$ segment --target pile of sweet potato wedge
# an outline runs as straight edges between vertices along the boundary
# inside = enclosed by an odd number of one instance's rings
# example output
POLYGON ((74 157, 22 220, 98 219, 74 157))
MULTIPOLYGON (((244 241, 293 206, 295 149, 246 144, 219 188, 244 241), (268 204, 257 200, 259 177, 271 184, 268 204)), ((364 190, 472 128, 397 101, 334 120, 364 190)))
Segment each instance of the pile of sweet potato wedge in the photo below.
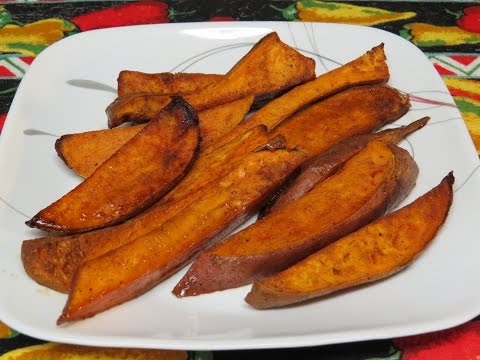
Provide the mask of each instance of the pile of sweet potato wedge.
POLYGON ((316 76, 314 61, 282 42, 275 32, 263 37, 226 75, 198 74, 149 74, 124 70, 118 76, 118 98, 106 108, 108 128, 61 136, 56 143, 56 151, 68 167, 84 179, 78 186, 37 213, 26 225, 49 232, 45 237, 23 241, 21 255, 26 273, 40 284, 69 295, 58 324, 84 319, 139 296, 194 260, 189 269, 172 291, 179 297, 203 294, 254 283, 245 300, 254 307, 261 309, 294 303, 391 275, 413 261, 435 236, 446 218, 452 199, 453 174, 449 174, 433 189, 404 208, 391 212, 414 187, 419 169, 411 155, 395 144, 426 125, 428 117, 407 125, 376 132, 380 128, 402 117, 410 108, 408 96, 387 85, 389 72, 382 43, 335 70, 316 76), (260 211, 257 222, 232 235, 233 230, 260 211))

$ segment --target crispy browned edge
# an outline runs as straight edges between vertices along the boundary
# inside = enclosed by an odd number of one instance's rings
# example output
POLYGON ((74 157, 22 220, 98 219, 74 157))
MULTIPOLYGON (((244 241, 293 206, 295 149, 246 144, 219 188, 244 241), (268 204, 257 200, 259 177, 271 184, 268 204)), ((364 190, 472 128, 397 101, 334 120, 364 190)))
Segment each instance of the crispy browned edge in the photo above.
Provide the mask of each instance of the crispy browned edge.
MULTIPOLYGON (((265 126, 260 125, 243 134, 226 145, 207 155, 199 154, 190 171, 175 188, 154 205, 137 216, 118 225, 79 234, 56 236, 51 235, 40 238, 26 240, 22 241, 21 256, 23 265, 26 272, 31 278, 40 284, 61 292, 68 292, 74 271, 78 268, 79 264, 125 244, 133 239, 157 228, 165 221, 169 219, 180 211, 190 203, 198 200, 201 195, 217 184, 219 178, 224 176, 231 171, 242 162, 244 157, 262 143, 270 143, 274 140, 269 137, 265 126)), ((279 149, 285 141, 273 146, 279 149)))
MULTIPOLYGON (((198 92, 185 95, 186 99, 197 112, 226 103, 234 101, 249 95, 253 95, 257 98, 284 91, 306 81, 312 80, 315 76, 315 64, 314 60, 303 55, 281 41, 277 33, 272 32, 260 39, 245 56, 236 63, 232 68, 221 80, 206 87, 198 92), (265 69, 269 69, 278 64, 283 63, 279 61, 282 60, 284 65, 281 72, 289 71, 289 76, 277 76, 275 80, 272 74, 265 76, 265 69), (292 64, 286 62, 291 60, 294 54, 296 58, 296 67, 292 71, 292 64), (285 59, 280 59, 279 48, 285 52, 285 59), (261 51, 270 48, 271 44, 275 44, 274 51, 261 51), (263 62, 268 61, 274 66, 266 67, 263 62), (278 56, 273 60, 274 55, 278 56)), ((165 97, 160 94, 146 93, 142 94, 129 94, 123 97, 119 97, 106 108, 109 128, 116 127, 127 121, 149 121, 140 111, 151 108, 156 112, 159 102, 165 102, 165 97), (125 113, 124 108, 138 108, 138 112, 132 111, 125 113), (148 97, 152 97, 152 101, 147 101, 148 97)))
POLYGON ((117 88, 118 96, 123 96, 132 93, 155 93, 167 95, 183 95, 192 93, 200 90, 223 78, 225 75, 216 74, 194 73, 173 73, 169 72, 157 73, 148 73, 132 70, 122 70, 119 74, 117 80, 117 88))
MULTIPOLYGON (((388 277, 402 270, 417 259, 435 237, 447 218, 453 199, 453 187, 454 179, 453 172, 448 173, 439 184, 423 195, 404 207, 385 216, 366 226, 375 226, 376 223, 382 223, 383 219, 398 217, 408 213, 409 209, 421 206, 423 202, 437 202, 438 199, 442 199, 444 207, 440 209, 441 213, 438 224, 435 224, 431 238, 425 240, 424 247, 410 259, 405 263, 399 263, 389 271, 385 273, 373 276, 365 274, 356 284, 347 283, 342 283, 324 290, 309 292, 299 292, 283 291, 266 285, 265 282, 271 279, 280 279, 282 275, 281 272, 269 278, 263 280, 255 281, 250 291, 244 300, 253 307, 257 309, 268 309, 298 303, 307 300, 320 297, 337 291, 346 289, 388 277)), ((407 221, 411 217, 404 217, 407 221)), ((308 258, 303 261, 308 261, 308 258)), ((294 265, 290 270, 296 266, 294 265)))
POLYGON ((269 204, 260 212, 260 218, 265 216, 296 200, 312 189, 316 183, 322 181, 337 170, 351 157, 367 145, 369 141, 378 140, 394 145, 409 135, 424 127, 430 119, 429 117, 424 117, 407 125, 395 128, 383 130, 376 133, 366 134, 351 137, 333 146, 329 149, 308 160, 301 168, 300 172, 296 178, 292 180, 284 190, 275 196, 269 204))
POLYGON ((269 130, 273 129, 284 120, 291 116, 304 107, 308 105, 344 90, 356 86, 365 85, 382 84, 387 82, 390 77, 388 66, 384 50, 384 43, 374 47, 360 56, 344 65, 320 75, 314 79, 297 86, 275 99, 266 106, 260 109, 241 125, 235 128, 218 142, 204 151, 211 151, 216 147, 222 145, 246 130, 261 123, 267 126, 269 130))
MULTIPOLYGON (((36 239, 34 240, 29 240, 25 242, 24 241, 24 245, 32 245, 37 244, 37 241, 45 240, 43 239, 36 239)), ((383 49, 383 48, 384 47, 380 46, 370 51, 369 52, 369 53, 373 51, 373 52, 377 52, 383 49)), ((383 57, 384 59, 384 56, 383 57)))
MULTIPOLYGON (((142 129, 144 125, 117 127, 110 129, 104 129, 64 135, 55 141, 55 148, 58 155, 66 165, 80 176, 85 178, 91 175, 96 169, 142 129)), ((240 123, 251 108, 253 97, 245 97, 245 98, 203 111, 198 114, 200 129, 202 140, 200 144, 201 149, 213 143, 226 132, 240 123)))
MULTIPOLYGON (((172 171, 164 172, 165 180, 160 181, 156 190, 147 195, 146 193, 141 197, 132 198, 127 201, 122 199, 121 205, 111 216, 107 216, 101 221, 96 217, 88 222, 82 219, 65 217, 65 209, 73 208, 73 215, 77 206, 77 212, 87 211, 89 204, 88 199, 92 199, 93 209, 97 211, 99 205, 97 200, 103 188, 110 189, 112 184, 119 181, 123 183, 130 177, 127 172, 124 178, 120 179, 111 178, 111 168, 115 169, 122 166, 125 161, 123 153, 131 147, 138 146, 136 140, 151 132, 150 128, 155 129, 162 124, 162 116, 150 123, 116 153, 96 170, 93 175, 85 180, 61 198, 40 211, 28 221, 25 225, 47 231, 70 233, 81 232, 104 227, 121 222, 139 213, 148 207, 175 186, 188 171, 199 149, 199 138, 198 117, 189 104, 182 97, 173 97, 169 106, 164 109, 164 113, 176 112, 180 115, 177 128, 173 130, 179 134, 186 134, 188 129, 195 129, 196 139, 191 145, 191 151, 185 153, 190 159, 175 158, 175 154, 165 152, 159 165, 180 165, 176 169, 172 166, 172 171)), ((128 192, 115 195, 126 199, 130 196, 128 192)), ((144 186, 149 189, 152 185, 145 181, 144 186)), ((139 187, 143 185, 138 183, 134 185, 139 187)))
POLYGON ((198 252, 223 237, 250 217, 282 182, 284 178, 304 160, 305 154, 297 150, 254 151, 239 168, 225 176, 224 180, 219 179, 219 184, 234 182, 231 186, 222 185, 217 188, 213 188, 198 201, 193 203, 176 216, 156 230, 106 254, 82 264, 75 274, 67 302, 57 324, 86 318, 141 295, 182 267, 198 252), (211 216, 215 221, 215 226, 201 220, 204 216, 199 209, 211 208, 211 216), (172 241, 176 241, 176 245, 172 250, 175 256, 168 250, 163 257, 161 250, 172 241), (192 216, 201 219, 191 223, 192 216), (192 223, 196 231, 191 231, 192 223))
MULTIPOLYGON (((384 214, 403 200, 414 187, 418 173, 418 166, 407 151, 394 145, 389 145, 395 160, 395 165, 392 174, 363 206, 342 222, 334 225, 326 231, 298 244, 285 246, 274 251, 263 252, 247 255, 221 255, 215 254, 215 246, 199 255, 185 275, 173 289, 173 293, 178 297, 197 295, 244 285, 273 274, 286 268, 341 237, 358 229, 384 214)), ((279 230, 293 235, 297 232, 288 227, 295 226, 295 222, 286 224, 278 224, 279 230)), ((263 222, 267 222, 271 219, 267 217, 258 223, 254 223, 250 227, 258 226, 262 227, 263 222)), ((294 212, 294 205, 287 208, 289 212, 294 212)), ((235 236, 224 241, 235 241, 235 236)), ((303 207, 296 210, 301 212, 303 207)), ((292 213, 292 218, 296 217, 292 213)), ((297 229, 300 233, 302 229, 297 229)))

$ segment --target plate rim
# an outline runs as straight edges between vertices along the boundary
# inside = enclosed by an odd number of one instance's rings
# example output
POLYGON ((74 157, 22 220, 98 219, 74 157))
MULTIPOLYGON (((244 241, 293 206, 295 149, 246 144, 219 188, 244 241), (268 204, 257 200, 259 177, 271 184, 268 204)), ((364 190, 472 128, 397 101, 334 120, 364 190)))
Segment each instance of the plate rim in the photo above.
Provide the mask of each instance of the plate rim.
MULTIPOLYGON (((153 338, 144 339, 135 337, 129 339, 128 344, 134 344, 138 347, 143 348, 183 349, 188 350, 232 350, 277 348, 311 346, 396 337, 440 330, 452 327, 467 321, 480 313, 480 303, 476 310, 477 314, 472 316, 472 312, 463 311, 456 316, 434 322, 426 322, 423 327, 417 324, 414 332, 406 326, 394 326, 382 328, 380 332, 376 329, 357 331, 339 331, 325 335, 310 334, 308 335, 261 337, 255 342, 250 339, 248 344, 245 339, 233 340, 216 339, 212 340, 193 339, 187 340, 183 339, 177 340, 168 339, 163 341, 153 338), (288 340, 288 346, 284 345, 285 340, 288 340)), ((376 32, 381 32, 392 38, 396 37, 415 48, 424 56, 422 52, 411 43, 392 33, 379 29, 355 25, 339 24, 311 23, 291 24, 287 22, 268 21, 262 22, 251 21, 251 22, 187 23, 140 25, 96 30, 80 33, 70 36, 55 43, 39 54, 24 78, 28 79, 30 73, 38 67, 41 62, 36 60, 47 57, 53 51, 74 39, 94 37, 99 33, 106 33, 139 29, 164 28, 179 29, 191 27, 199 28, 206 27, 220 27, 224 26, 243 28, 260 24, 272 27, 280 26, 333 26, 338 27, 363 28, 376 32)), ((118 347, 125 347, 121 342, 127 340, 122 337, 116 336, 104 336, 100 338, 87 336, 77 338, 68 333, 62 336, 48 330, 45 337, 45 330, 35 329, 15 320, 13 316, 5 312, 0 301, 0 313, 2 321, 24 334, 48 341, 56 341, 73 344, 118 347)), ((5 151, 7 146, 3 140, 12 130, 14 120, 9 121, 9 117, 14 117, 9 110, 0 139, 0 152, 5 151)), ((23 79, 11 104, 10 111, 16 107, 17 94, 21 94, 23 79)))

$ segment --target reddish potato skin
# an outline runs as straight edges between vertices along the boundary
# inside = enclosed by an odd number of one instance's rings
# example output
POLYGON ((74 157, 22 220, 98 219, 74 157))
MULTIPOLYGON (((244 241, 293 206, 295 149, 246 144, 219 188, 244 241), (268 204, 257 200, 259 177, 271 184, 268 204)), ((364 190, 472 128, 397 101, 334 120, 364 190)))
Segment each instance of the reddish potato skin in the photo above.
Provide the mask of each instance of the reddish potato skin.
POLYGON ((310 256, 289 268, 271 277, 255 282, 244 300, 256 309, 269 309, 293 304, 388 277, 400 271, 417 259, 435 237, 448 215, 453 199, 453 189, 454 177, 451 171, 438 185, 408 205, 377 220, 310 256))
MULTIPOLYGON (((314 79, 296 87, 275 99, 255 113, 242 124, 235 128, 212 147, 212 149, 225 143, 236 137, 247 129, 262 123, 267 126, 269 130, 274 130, 279 124, 284 125, 290 117, 305 107, 327 98, 337 93, 363 85, 385 84, 389 79, 390 75, 384 51, 384 45, 380 44, 359 57, 340 67, 320 75, 314 79)), ((408 108, 407 101, 404 101, 405 113, 408 108)), ((349 109, 342 108, 341 110, 345 112, 349 109)), ((386 118, 384 122, 390 122, 386 118)), ((301 148, 302 152, 307 150, 301 148)), ((287 146, 292 146, 289 142, 287 146)))
POLYGON ((37 213, 33 218, 26 222, 28 226, 47 231, 67 233, 77 233, 117 224, 134 216, 149 207, 176 185, 188 172, 198 153, 201 140, 197 114, 182 97, 173 97, 171 103, 158 116, 118 150, 115 154, 99 167, 86 179, 59 199, 37 213))
POLYGON ((69 291, 73 275, 77 268, 84 262, 99 256, 125 244, 159 227, 163 223, 175 215, 191 203, 197 201, 199 197, 217 183, 218 179, 232 171, 238 164, 243 162, 245 156, 263 143, 271 143, 265 126, 258 126, 210 154, 205 156, 199 155, 186 176, 167 194, 158 202, 151 207, 135 217, 117 225, 101 229, 78 234, 59 236, 50 236, 23 241, 21 252, 22 263, 27 274, 35 281, 54 290, 65 293, 69 291))
POLYGON ((265 150, 251 153, 246 157, 244 162, 225 177, 218 179, 217 185, 170 220, 162 224, 159 228, 120 247, 80 265, 73 278, 70 293, 63 312, 56 324, 85 318, 141 295, 186 264, 194 255, 225 236, 257 211, 262 204, 293 170, 303 162, 305 154, 297 150, 283 150, 269 151, 265 150))
POLYGON ((397 143, 410 134, 424 127, 428 121, 430 117, 425 117, 405 126, 384 130, 376 133, 366 134, 351 137, 333 146, 328 150, 314 157, 302 165, 300 173, 288 186, 284 191, 276 195, 272 202, 261 212, 260 218, 265 216, 296 200, 313 188, 316 183, 322 181, 333 173, 338 169, 350 158, 364 148, 370 141, 379 140, 392 145, 397 143))
MULTIPOLYGON (((129 140, 144 128, 144 124, 134 126, 118 127, 111 129, 104 129, 64 135, 57 139, 55 146, 58 155, 65 163, 70 168, 80 176, 86 178, 92 174, 97 168, 107 160, 125 144, 129 140)), ((203 111, 198 114, 201 138, 200 151, 214 142, 241 122, 250 109, 253 101, 253 97, 248 97, 203 111)))
MULTIPOLYGON (((339 238, 358 229, 382 215, 395 206, 411 191, 415 184, 418 173, 418 167, 407 151, 395 146, 390 146, 395 157, 395 166, 391 175, 375 192, 373 196, 359 209, 355 211, 345 220, 293 246, 289 245, 281 246, 274 250, 240 255, 216 255, 214 247, 200 254, 185 275, 173 289, 173 293, 179 297, 198 295, 245 285, 276 273, 295 263, 339 238)), ((287 224, 282 231, 290 234, 294 234, 301 229, 289 229, 287 224)), ((268 216, 260 221, 269 221, 268 216)), ((282 228, 282 224, 278 224, 278 228, 282 228)))
POLYGON ((197 73, 147 73, 136 71, 124 70, 119 73, 117 80, 118 96, 124 96, 133 93, 155 93, 167 95, 183 95, 197 92, 210 85, 221 80, 225 75, 197 73))
MULTIPOLYGON (((296 50, 281 41, 277 33, 271 32, 258 41, 250 51, 232 67, 228 73, 217 81, 197 92, 186 94, 185 98, 192 106, 198 112, 252 95, 256 98, 264 98, 276 93, 281 92, 315 78, 315 61, 301 54, 296 50)), ((164 95, 154 95, 148 94, 130 94, 117 98, 106 110, 109 128, 118 126, 127 121, 135 121, 140 118, 147 119, 157 111, 168 104, 164 95), (147 114, 142 114, 145 110, 149 110, 147 114)))

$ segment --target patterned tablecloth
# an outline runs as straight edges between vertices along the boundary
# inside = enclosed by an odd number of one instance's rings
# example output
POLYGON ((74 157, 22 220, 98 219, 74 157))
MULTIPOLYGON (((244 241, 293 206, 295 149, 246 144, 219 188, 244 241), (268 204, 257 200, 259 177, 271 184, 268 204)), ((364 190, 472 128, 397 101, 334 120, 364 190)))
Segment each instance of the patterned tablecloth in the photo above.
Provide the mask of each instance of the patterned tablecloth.
MULTIPOLYGON (((255 1, 251 0, 202 1, 188 0, 164 1, 45 0, 0 0, 0 132, 20 81, 37 55, 52 43, 73 34, 99 28, 140 24, 209 21, 247 21, 256 20, 335 22, 371 26, 386 30, 406 38, 422 50, 442 76, 464 118, 478 152, 480 150, 480 3, 464 1, 346 1, 336 2, 313 0, 290 1, 286 0, 255 1)), ((20 334, 0 321, 0 359, 149 359, 233 359, 274 357, 280 355, 299 359, 480 359, 480 317, 454 328, 433 333, 402 338, 306 348, 274 350, 197 352, 121 349, 104 349, 49 343, 20 334)), ((0 289, 0 297, 9 290, 0 289)))

